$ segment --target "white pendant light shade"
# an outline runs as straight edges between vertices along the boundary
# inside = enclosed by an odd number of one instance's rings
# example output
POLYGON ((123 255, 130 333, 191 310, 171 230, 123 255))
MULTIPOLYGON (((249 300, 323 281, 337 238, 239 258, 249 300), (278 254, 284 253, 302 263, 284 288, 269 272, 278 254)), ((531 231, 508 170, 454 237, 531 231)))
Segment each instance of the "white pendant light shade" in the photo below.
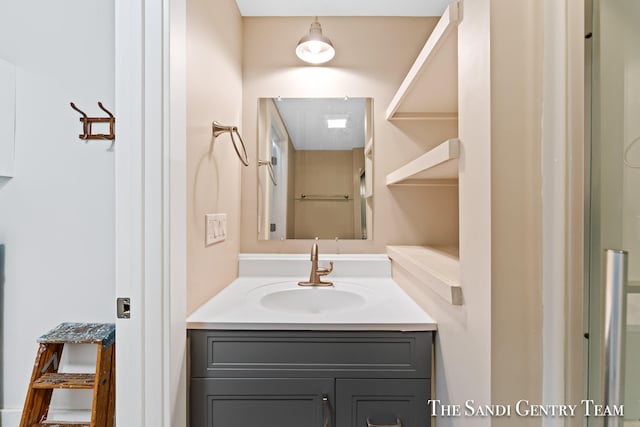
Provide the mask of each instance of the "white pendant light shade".
POLYGON ((296 48, 296 55, 303 61, 313 64, 321 64, 330 61, 335 55, 335 50, 329 38, 323 35, 322 32, 321 26, 317 19, 312 24, 308 35, 306 35, 300 39, 296 48))

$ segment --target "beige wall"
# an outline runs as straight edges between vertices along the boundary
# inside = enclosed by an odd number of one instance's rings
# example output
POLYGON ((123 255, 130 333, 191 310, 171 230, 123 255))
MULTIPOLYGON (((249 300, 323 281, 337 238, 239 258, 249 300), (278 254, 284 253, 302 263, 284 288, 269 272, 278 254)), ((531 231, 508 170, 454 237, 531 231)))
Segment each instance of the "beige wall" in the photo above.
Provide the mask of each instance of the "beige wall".
MULTIPOLYGON (((213 143, 211 125, 213 119, 228 125, 238 125, 242 131, 241 115, 242 93, 242 21, 234 0, 209 1, 205 0, 189 0, 187 4, 187 199, 188 206, 187 215, 187 269, 187 313, 191 312, 231 282, 237 275, 237 257, 239 252, 240 230, 240 179, 242 166, 234 150, 228 135, 219 136, 213 143), (208 247, 204 245, 206 213, 227 213, 227 240, 208 247)), ((255 166, 255 155, 250 159, 255 166)))
MULTIPOLYGON (((332 39, 337 51, 336 56, 329 66, 305 66, 294 54, 295 44, 308 29, 312 18, 244 17, 243 104, 243 130, 251 158, 255 159, 257 135, 257 99, 263 97, 374 97, 374 157, 373 240, 325 241, 320 243, 321 252, 384 252, 386 244, 408 244, 457 245, 458 237, 457 189, 453 188, 387 188, 384 183, 386 174, 430 148, 457 134, 457 124, 451 121, 413 122, 390 123, 384 119, 384 112, 437 20, 433 18, 364 17, 328 17, 320 19, 324 33, 332 39)), ((287 241, 257 241, 257 167, 253 164, 242 172, 242 252, 282 252, 307 253, 310 247, 309 240, 287 241)))
MULTIPOLYGON (((541 129, 542 123, 543 3, 538 0, 491 0, 491 162, 492 222, 491 305, 492 309, 491 362, 492 366, 491 391, 494 402, 508 401, 515 398, 542 402, 542 260, 541 256, 542 232, 541 129)), ((517 425, 541 425, 540 419, 520 419, 517 425)), ((509 419, 497 419, 492 425, 512 425, 509 419)))

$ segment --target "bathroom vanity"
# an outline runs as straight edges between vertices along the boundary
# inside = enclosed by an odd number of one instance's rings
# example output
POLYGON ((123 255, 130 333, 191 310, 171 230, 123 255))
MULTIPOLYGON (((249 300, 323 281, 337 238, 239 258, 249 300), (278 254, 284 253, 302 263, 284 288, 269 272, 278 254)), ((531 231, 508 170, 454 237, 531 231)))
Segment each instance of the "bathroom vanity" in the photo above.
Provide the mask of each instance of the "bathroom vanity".
POLYGON ((191 330, 190 334, 191 362, 191 426, 218 426, 231 427, 264 426, 282 427, 367 426, 368 419, 371 425, 396 425, 400 419, 402 426, 429 426, 427 402, 430 394, 432 332, 393 332, 363 331, 359 332, 291 331, 233 331, 191 330))
POLYGON ((190 427, 241 427, 256 426, 275 427, 328 427, 385 426, 422 427, 431 425, 427 401, 431 397, 433 335, 437 325, 391 280, 389 262, 385 255, 328 255, 335 263, 332 287, 299 287, 295 278, 304 279, 309 269, 308 255, 241 255, 239 278, 191 315, 187 321, 189 342, 190 427))

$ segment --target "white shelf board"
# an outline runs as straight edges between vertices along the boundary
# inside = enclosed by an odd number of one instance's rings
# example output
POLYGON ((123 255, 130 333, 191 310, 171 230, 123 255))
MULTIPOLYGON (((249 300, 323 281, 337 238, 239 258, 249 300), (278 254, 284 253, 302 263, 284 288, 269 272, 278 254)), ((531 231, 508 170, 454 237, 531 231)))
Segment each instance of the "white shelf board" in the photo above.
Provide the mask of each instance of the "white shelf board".
POLYGON ((457 118, 458 104, 458 74, 457 70, 458 58, 458 43, 457 28, 459 17, 459 2, 451 2, 447 8, 426 42, 422 50, 387 108, 386 115, 387 120, 403 119, 426 120, 448 120, 457 118))
POLYGON ((390 259, 406 270, 422 283, 428 287, 452 305, 463 305, 462 289, 460 285, 460 264, 456 249, 446 248, 435 248, 423 246, 386 246, 387 252, 390 259))
POLYGON ((386 178, 386 185, 411 185, 438 184, 429 181, 441 180, 446 182, 439 182, 439 184, 451 185, 455 185, 458 175, 459 139, 449 139, 421 156, 388 174, 386 178))

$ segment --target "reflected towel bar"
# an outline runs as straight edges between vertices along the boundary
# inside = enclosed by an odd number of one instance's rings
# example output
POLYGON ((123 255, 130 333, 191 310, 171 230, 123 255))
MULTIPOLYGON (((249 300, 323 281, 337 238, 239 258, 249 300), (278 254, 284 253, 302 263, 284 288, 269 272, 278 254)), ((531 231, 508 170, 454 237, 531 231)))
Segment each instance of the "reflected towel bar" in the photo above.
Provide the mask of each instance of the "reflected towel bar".
POLYGON ((348 194, 330 195, 322 195, 306 194, 302 193, 301 195, 300 193, 300 198, 297 200, 335 200, 339 201, 350 200, 350 195, 348 194))

